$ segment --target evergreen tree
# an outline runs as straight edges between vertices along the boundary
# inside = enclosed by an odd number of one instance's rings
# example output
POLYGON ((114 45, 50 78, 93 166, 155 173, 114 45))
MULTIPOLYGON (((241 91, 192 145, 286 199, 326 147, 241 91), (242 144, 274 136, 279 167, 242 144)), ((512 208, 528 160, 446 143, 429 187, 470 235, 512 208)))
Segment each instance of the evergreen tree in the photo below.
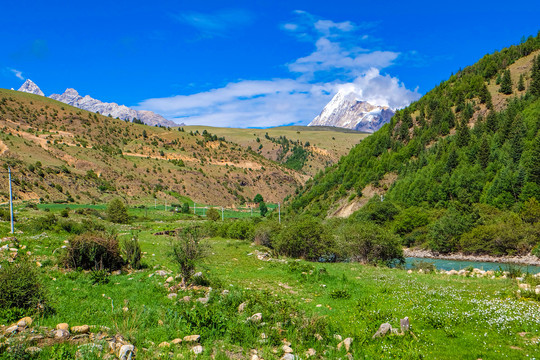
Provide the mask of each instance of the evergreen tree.
POLYGON ((494 111, 490 111, 487 116, 486 121, 486 128, 492 133, 496 131, 498 127, 498 121, 497 116, 494 111))
POLYGON ((459 165, 459 160, 458 155, 455 149, 454 150, 453 148, 448 157, 446 167, 447 172, 450 172, 459 165))
POLYGON ((492 106, 492 98, 490 93, 486 85, 484 83, 482 87, 481 87, 479 95, 480 103, 485 104, 489 108, 493 107, 492 106))
POLYGON ((129 216, 127 212, 127 209, 124 204, 120 199, 116 198, 110 202, 108 206, 106 211, 108 220, 115 223, 129 223, 129 216))
POLYGON ((512 94, 512 83, 510 71, 509 69, 505 70, 503 76, 501 80, 501 85, 499 91, 500 92, 507 95, 512 94))
POLYGON ((486 135, 484 134, 481 141, 480 147, 478 153, 478 157, 479 163, 484 170, 487 166, 489 162, 490 154, 490 150, 489 143, 488 143, 486 135))
POLYGON ((533 61, 533 65, 531 71, 531 81, 529 89, 530 93, 534 96, 540 96, 540 58, 536 57, 535 57, 533 61))
POLYGON ((524 74, 522 74, 524 73, 520 74, 517 90, 520 91, 524 91, 525 89, 524 78, 524 74))
POLYGON ((496 85, 500 85, 501 83, 502 78, 500 73, 498 73, 497 76, 496 81, 496 85))
POLYGON ((510 144, 510 153, 512 160, 516 163, 520 161, 521 155, 523 151, 523 139, 526 134, 526 129, 524 124, 520 115, 518 115, 514 120, 512 126, 510 144))
POLYGON ((538 134, 533 141, 531 152, 531 157, 530 161, 528 177, 528 181, 533 182, 540 185, 540 134, 538 134))
POLYGON ((467 122, 463 119, 457 129, 457 144, 459 147, 463 147, 468 145, 470 138, 470 133, 467 122))

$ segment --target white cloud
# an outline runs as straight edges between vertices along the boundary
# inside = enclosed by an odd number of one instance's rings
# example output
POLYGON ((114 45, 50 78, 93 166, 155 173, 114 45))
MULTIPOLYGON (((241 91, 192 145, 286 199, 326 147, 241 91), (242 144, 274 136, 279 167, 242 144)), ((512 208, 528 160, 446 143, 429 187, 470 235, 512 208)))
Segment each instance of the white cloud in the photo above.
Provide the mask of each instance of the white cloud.
MULTIPOLYGON (((319 113, 337 91, 353 91, 359 99, 378 105, 401 108, 420 97, 419 92, 409 90, 397 78, 379 72, 393 64, 401 53, 381 49, 371 50, 360 45, 358 41, 368 41, 369 36, 365 34, 358 34, 359 29, 367 27, 358 25, 349 21, 337 22, 317 18, 309 13, 300 10, 293 12, 299 17, 298 21, 282 24, 281 28, 290 33, 300 40, 313 42, 315 49, 311 54, 297 59, 286 65, 291 73, 291 77, 266 80, 235 81, 223 87, 189 95, 180 95, 163 98, 148 99, 140 103, 138 108, 152 110, 180 123, 230 127, 267 127, 292 124, 307 124, 319 113)), ((221 28, 211 19, 199 16, 190 18, 192 25, 202 29, 211 30, 221 28)))
POLYGON ((17 70, 12 68, 9 68, 9 69, 13 74, 14 75, 21 80, 25 80, 24 76, 22 75, 22 71, 17 70))

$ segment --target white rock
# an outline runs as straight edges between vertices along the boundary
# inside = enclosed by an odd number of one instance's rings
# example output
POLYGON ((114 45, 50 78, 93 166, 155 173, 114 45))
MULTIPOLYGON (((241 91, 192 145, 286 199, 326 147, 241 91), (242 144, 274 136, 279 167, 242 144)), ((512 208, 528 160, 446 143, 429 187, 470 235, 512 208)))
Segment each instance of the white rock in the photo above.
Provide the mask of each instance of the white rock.
POLYGON ((121 346, 119 353, 119 356, 120 360, 131 360, 134 354, 135 350, 135 349, 134 345, 129 344, 121 346))
POLYGON ((200 354, 202 353, 204 349, 203 348, 201 345, 198 345, 194 347, 190 350, 195 354, 200 354))

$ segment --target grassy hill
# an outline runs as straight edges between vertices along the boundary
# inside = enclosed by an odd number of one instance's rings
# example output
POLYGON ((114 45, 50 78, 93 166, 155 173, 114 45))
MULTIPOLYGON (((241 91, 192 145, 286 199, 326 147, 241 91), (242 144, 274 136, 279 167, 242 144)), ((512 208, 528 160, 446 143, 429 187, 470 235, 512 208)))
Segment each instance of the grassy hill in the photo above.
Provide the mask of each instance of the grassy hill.
POLYGON ((540 34, 522 43, 484 57, 476 64, 459 71, 410 106, 397 112, 390 123, 358 145, 335 166, 327 169, 325 173, 310 180, 291 204, 290 209, 298 213, 307 213, 321 217, 349 216, 355 212, 353 218, 376 220, 401 235, 405 245, 422 245, 441 252, 457 251, 498 254, 524 253, 536 247, 539 231, 539 208, 536 199, 540 199, 540 38, 540 34), (504 229, 513 228, 512 235, 504 229))
MULTIPOLYGON (((267 201, 277 202, 293 192, 297 186, 306 180, 307 176, 295 170, 286 168, 242 146, 214 134, 178 129, 161 128, 131 123, 87 112, 50 99, 35 95, 1 89, 0 94, 0 163, 6 170, 9 163, 13 170, 15 198, 19 200, 43 200, 47 202, 73 202, 86 203, 107 201, 111 197, 120 196, 130 203, 153 202, 155 196, 161 202, 176 203, 189 199, 202 203, 229 206, 251 199, 260 192, 267 201)), ((7 201, 7 174, 2 173, 0 179, 0 201, 7 201)))
POLYGON ((185 131, 197 131, 201 133, 206 130, 220 137, 224 137, 229 140, 255 152, 267 158, 285 165, 286 167, 303 172, 312 176, 329 166, 334 164, 354 146, 370 134, 339 128, 329 127, 284 126, 266 129, 251 129, 219 128, 200 126, 186 126, 185 131))

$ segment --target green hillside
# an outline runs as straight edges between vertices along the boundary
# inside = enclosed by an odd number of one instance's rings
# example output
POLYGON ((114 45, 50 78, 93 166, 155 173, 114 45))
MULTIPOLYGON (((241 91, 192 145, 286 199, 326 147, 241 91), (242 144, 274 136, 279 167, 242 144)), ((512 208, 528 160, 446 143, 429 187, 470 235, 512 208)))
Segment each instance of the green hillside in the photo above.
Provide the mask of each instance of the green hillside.
POLYGON ((526 253, 536 245, 540 234, 540 207, 535 199, 540 199, 540 53, 540 33, 535 37, 530 37, 524 42, 483 57, 479 62, 456 73, 410 106, 397 112, 390 123, 358 145, 336 165, 319 174, 302 189, 290 205, 292 213, 307 213, 320 217, 352 215, 353 219, 376 220, 401 236, 405 245, 422 245, 440 252, 454 252, 502 254, 526 253))

